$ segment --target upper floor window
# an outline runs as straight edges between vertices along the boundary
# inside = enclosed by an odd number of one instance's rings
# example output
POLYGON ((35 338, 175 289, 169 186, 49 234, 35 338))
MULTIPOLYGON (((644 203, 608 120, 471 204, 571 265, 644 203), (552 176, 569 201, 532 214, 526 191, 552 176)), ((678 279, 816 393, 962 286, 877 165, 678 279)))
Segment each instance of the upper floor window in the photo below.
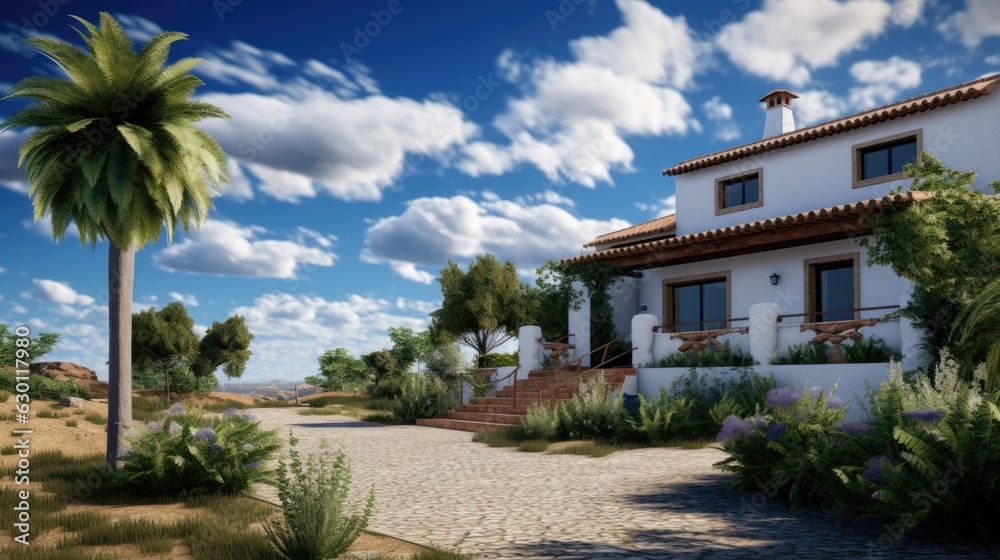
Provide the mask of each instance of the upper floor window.
POLYGON ((853 146, 853 188, 863 187, 873 184, 906 178, 906 174, 903 169, 906 164, 915 163, 922 146, 922 135, 920 130, 900 134, 853 146))
POLYGON ((763 204, 762 168, 760 168, 747 172, 743 172, 723 177, 716 180, 716 215, 757 207, 763 204))

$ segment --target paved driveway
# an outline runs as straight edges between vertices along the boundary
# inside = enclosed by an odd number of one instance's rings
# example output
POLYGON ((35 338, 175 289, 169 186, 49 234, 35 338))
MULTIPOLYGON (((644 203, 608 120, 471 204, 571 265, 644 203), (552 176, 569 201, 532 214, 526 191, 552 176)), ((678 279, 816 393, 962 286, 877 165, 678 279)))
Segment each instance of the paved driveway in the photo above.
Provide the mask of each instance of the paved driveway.
MULTIPOLYGON (((300 441, 299 450, 316 449, 323 438, 336 447, 345 437, 357 490, 375 486, 376 508, 369 529, 434 547, 493 558, 717 558, 721 559, 792 558, 798 559, 833 558, 887 559, 908 558, 1000 558, 975 546, 944 543, 922 534, 908 536, 900 548, 883 550, 892 541, 881 524, 865 519, 846 524, 812 510, 790 516, 786 503, 768 501, 763 494, 727 491, 729 477, 711 466, 726 455, 720 450, 647 449, 621 452, 599 459, 577 456, 524 453, 472 443, 470 433, 414 426, 380 426, 338 416, 301 416, 293 409, 254 409, 265 428, 278 428, 285 439, 290 427, 300 441)), ((259 485, 258 496, 278 503, 275 489, 259 485)))

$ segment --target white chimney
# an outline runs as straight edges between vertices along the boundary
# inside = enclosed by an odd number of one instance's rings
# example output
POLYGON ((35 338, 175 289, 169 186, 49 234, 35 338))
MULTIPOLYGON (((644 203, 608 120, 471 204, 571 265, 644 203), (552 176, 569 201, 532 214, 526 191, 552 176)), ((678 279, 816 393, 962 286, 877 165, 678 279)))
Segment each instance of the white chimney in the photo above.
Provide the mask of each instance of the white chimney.
POLYGON ((766 138, 783 134, 795 130, 792 106, 792 99, 800 97, 787 90, 775 89, 759 100, 765 104, 766 115, 763 138, 766 138))

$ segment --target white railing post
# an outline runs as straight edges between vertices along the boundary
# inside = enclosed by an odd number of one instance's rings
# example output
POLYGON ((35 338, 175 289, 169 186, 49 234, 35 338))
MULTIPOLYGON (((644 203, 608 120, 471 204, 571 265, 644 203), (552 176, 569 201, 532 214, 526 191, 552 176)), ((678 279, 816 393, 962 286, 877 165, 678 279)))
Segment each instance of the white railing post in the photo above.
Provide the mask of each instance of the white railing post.
POLYGON ((651 314, 639 314, 632 317, 631 329, 633 346, 632 359, 632 363, 635 367, 654 362, 653 347, 654 336, 653 329, 658 323, 656 316, 651 314))

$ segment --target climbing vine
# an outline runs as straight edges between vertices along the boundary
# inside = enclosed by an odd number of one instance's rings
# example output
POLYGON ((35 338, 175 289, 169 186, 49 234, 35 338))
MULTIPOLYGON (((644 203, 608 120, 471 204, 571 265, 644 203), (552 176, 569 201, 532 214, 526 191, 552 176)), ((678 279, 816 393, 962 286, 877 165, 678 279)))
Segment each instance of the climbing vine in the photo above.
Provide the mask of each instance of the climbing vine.
POLYGON ((538 270, 536 283, 541 293, 541 299, 539 323, 542 328, 544 337, 549 340, 555 340, 565 336, 568 330, 568 309, 578 310, 583 300, 583 292, 574 290, 571 284, 575 281, 580 281, 586 288, 590 295, 591 314, 591 347, 596 348, 609 342, 618 336, 613 319, 613 308, 608 289, 618 280, 621 273, 620 269, 604 262, 575 263, 565 263, 549 261, 538 270))

